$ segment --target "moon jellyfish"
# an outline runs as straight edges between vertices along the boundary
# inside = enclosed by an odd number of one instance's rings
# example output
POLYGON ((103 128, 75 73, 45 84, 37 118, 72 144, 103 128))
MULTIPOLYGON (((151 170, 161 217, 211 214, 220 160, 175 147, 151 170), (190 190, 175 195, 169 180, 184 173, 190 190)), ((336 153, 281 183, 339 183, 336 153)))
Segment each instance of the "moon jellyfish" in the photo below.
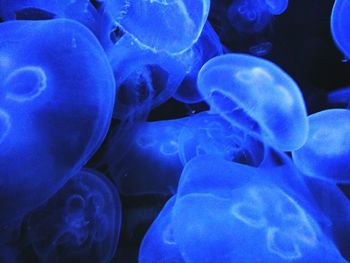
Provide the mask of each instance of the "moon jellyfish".
POLYGON ((331 32, 334 40, 339 49, 343 52, 347 59, 350 57, 350 38, 348 32, 349 27, 350 29, 350 20, 348 14, 350 10, 350 5, 349 1, 345 0, 336 0, 333 7, 331 18, 331 32))
POLYGON ((173 237, 185 262, 254 262, 258 259, 262 262, 283 262, 287 261, 302 262, 346 262, 339 253, 333 242, 323 230, 319 221, 323 217, 312 202, 303 191, 304 187, 300 185, 292 190, 285 181, 290 179, 284 177, 293 175, 287 166, 271 169, 262 169, 229 162, 208 156, 192 160, 184 169, 180 182, 176 201, 172 213, 173 237))
POLYGON ((336 183, 350 183, 350 110, 346 109, 332 109, 319 112, 309 116, 310 128, 307 141, 303 147, 293 153, 293 158, 294 162, 298 168, 303 174, 336 183))
POLYGON ((28 223, 28 235, 31 242, 36 253, 43 262, 62 262, 66 263, 71 262, 110 262, 115 252, 118 243, 121 220, 121 204, 117 193, 114 187, 105 176, 96 172, 89 170, 83 170, 72 178, 43 206, 31 213, 28 223))
POLYGON ((124 147, 121 143, 114 143, 114 140, 118 140, 120 135, 118 133, 112 138, 107 151, 105 162, 108 168, 109 172, 116 181, 121 193, 125 195, 160 194, 175 194, 179 178, 184 165, 193 158, 200 155, 214 155, 227 160, 231 160, 257 166, 265 159, 265 148, 263 143, 258 138, 252 137, 243 130, 236 126, 233 126, 218 115, 203 112, 195 115, 179 119, 150 122, 143 122, 139 124, 129 143, 125 143, 124 147))
POLYGON ((138 262, 143 263, 153 262, 157 262, 178 263, 185 262, 182 257, 178 249, 175 241, 173 236, 172 223, 172 210, 175 204, 176 196, 174 196, 168 201, 156 219, 148 230, 143 240, 140 248, 138 262))
MULTIPOLYGON (((198 88, 203 97, 209 104, 212 111, 216 112, 229 121, 237 124, 238 123, 246 122, 250 119, 256 122, 260 128, 264 138, 272 145, 278 149, 284 151, 288 151, 298 149, 305 143, 308 129, 306 110, 302 95, 297 85, 294 80, 275 64, 266 60, 249 55, 239 54, 228 54, 222 56, 216 57, 208 61, 202 68, 198 76, 198 88)), ((248 130, 259 133, 261 131, 253 127, 249 124, 248 130)))
POLYGON ((112 17, 115 23, 131 36, 134 41, 141 47, 157 52, 162 51, 173 54, 183 52, 191 48, 198 39, 200 35, 208 16, 210 4, 210 0, 200 0, 196 1, 186 0, 164 0, 148 1, 136 0, 132 1, 126 0, 105 0, 105 9, 112 17))
POLYGON ((217 35, 212 27, 209 22, 207 22, 199 39, 197 43, 193 46, 192 50, 193 54, 193 60, 190 71, 180 85, 177 90, 173 97, 177 100, 181 102, 188 103, 196 103, 202 101, 202 98, 198 91, 196 82, 198 73, 205 62, 211 58, 223 54, 223 48, 221 43, 217 35))
POLYGON ((286 9, 288 5, 288 0, 233 0, 227 11, 227 16, 231 25, 239 32, 250 33, 254 34, 259 33, 265 29, 271 21, 273 15, 279 15, 283 13, 286 9))
POLYGON ((93 31, 95 32, 97 29, 98 16, 97 11, 90 2, 89 0, 77 0, 73 1, 69 0, 52 0, 48 1, 44 0, 20 0, 16 1, 10 0, 0 0, 0 15, 6 20, 13 20, 17 19, 20 20, 28 18, 28 20, 38 20, 56 18, 67 18, 76 20, 82 23, 93 31))
POLYGON ((115 95, 113 74, 103 50, 96 39, 83 25, 70 20, 59 19, 44 21, 11 21, 0 24, 0 83, 1 87, 0 98, 0 205, 0 225, 23 215, 45 201, 55 192, 74 174, 79 171, 103 140, 109 126, 115 95))
POLYGON ((331 104, 340 104, 350 109, 350 87, 346 87, 330 92, 328 95, 328 102, 331 104))

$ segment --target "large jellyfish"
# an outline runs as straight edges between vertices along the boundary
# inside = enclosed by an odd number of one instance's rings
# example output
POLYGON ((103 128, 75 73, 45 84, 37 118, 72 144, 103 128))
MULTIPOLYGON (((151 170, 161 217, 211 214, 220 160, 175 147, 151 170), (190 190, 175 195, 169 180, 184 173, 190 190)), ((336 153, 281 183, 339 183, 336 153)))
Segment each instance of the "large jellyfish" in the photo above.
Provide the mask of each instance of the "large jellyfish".
POLYGON ((239 32, 250 33, 258 33, 265 29, 270 23, 273 15, 279 15, 283 13, 286 9, 288 5, 288 0, 233 0, 230 6, 227 11, 227 16, 229 20, 231 25, 239 32))
POLYGON ((134 1, 124 0, 105 0, 105 9, 111 16, 116 24, 124 30, 140 47, 152 50, 156 52, 163 51, 173 54, 183 52, 191 48, 198 39, 200 35, 208 16, 210 4, 210 0, 200 0, 196 1, 186 0, 166 0, 146 1, 138 0, 134 1))
POLYGON ((28 222, 28 237, 38 257, 44 262, 59 262, 66 263, 87 262, 98 263, 110 262, 115 252, 119 238, 119 234, 121 222, 121 206, 117 191, 108 179, 103 175, 91 170, 83 170, 68 181, 45 205, 35 210, 30 214, 28 222))
POLYGON ((216 57, 208 61, 202 68, 198 77, 198 89, 210 106, 211 110, 218 113, 230 122, 239 123, 252 132, 262 133, 263 137, 272 145, 278 149, 284 151, 288 151, 298 149, 305 143, 307 137, 308 127, 306 110, 302 95, 297 85, 292 78, 281 69, 273 63, 263 59, 248 55, 240 54, 228 54, 222 56, 216 57), (254 122, 259 126, 257 128, 254 122))
POLYGON ((306 175, 337 183, 350 183, 350 109, 329 109, 313 114, 309 116, 310 129, 307 141, 303 147, 293 153, 293 158, 294 162, 300 171, 306 175))
POLYGON ((0 83, 1 87, 0 98, 0 189, 0 224, 22 215, 45 201, 65 183, 71 176, 79 171, 103 140, 110 123, 115 95, 115 87, 112 70, 102 49, 95 37, 82 25, 71 20, 59 19, 44 21, 11 21, 0 24, 0 83))
POLYGON ((265 262, 346 262, 342 257, 333 242, 328 235, 328 229, 322 224, 323 216, 314 203, 306 187, 302 182, 292 167, 286 166, 271 168, 256 168, 226 161, 210 156, 205 156, 194 159, 185 167, 180 182, 176 200, 172 213, 172 221, 173 237, 185 262, 254 262, 258 261, 265 262))
POLYGON ((185 262, 182 257, 178 249, 175 241, 173 236, 172 221, 172 212, 176 199, 176 195, 168 201, 156 219, 148 230, 143 240, 140 248, 138 262, 141 263, 165 262, 168 263, 180 263, 185 262))
POLYGON ((99 20, 97 11, 90 2, 89 0, 77 0, 73 1, 69 0, 20 0, 16 1, 8 0, 0 0, 0 14, 3 19, 8 20, 12 20, 16 19, 21 20, 43 20, 53 18, 67 18, 76 20, 82 23, 93 31, 97 33, 98 25, 98 20, 99 20))
POLYGON ((137 129, 132 135, 131 140, 122 145, 119 139, 121 133, 117 133, 111 138, 105 159, 109 172, 116 181, 121 193, 125 195, 137 195, 157 193, 158 194, 175 194, 178 181, 184 164, 196 156, 209 154, 219 156, 223 159, 235 161, 257 166, 262 162, 265 156, 265 147, 262 141, 255 137, 251 137, 246 131, 230 124, 219 115, 205 112, 179 119, 150 122, 143 122, 137 125, 137 129), (116 139, 117 143, 113 143, 116 139))
POLYGON ((339 49, 343 52, 347 59, 350 58, 350 38, 349 34, 350 22, 349 16, 350 8, 350 2, 347 0, 336 0, 333 9, 331 17, 331 30, 333 38, 335 42, 339 49))

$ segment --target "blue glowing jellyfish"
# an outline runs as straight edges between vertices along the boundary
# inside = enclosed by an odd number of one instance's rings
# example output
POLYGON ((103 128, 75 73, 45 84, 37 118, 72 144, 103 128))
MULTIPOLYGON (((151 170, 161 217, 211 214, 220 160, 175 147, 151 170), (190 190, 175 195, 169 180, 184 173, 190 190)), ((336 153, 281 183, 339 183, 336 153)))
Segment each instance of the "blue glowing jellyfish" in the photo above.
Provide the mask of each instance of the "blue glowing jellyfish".
MULTIPOLYGON (((217 57, 208 61, 202 68, 198 77, 198 88, 201 93, 210 106, 211 110, 218 113, 230 122, 241 123, 249 130, 254 133, 254 120, 259 126, 264 137, 270 144, 283 151, 288 151, 300 148, 306 141, 308 126, 306 110, 302 95, 297 85, 292 78, 288 76, 285 72, 273 63, 263 59, 248 55, 240 54, 229 54, 217 57)), ((259 129, 255 132, 260 132, 259 129)))
POLYGON ((90 170, 83 170, 72 178, 43 206, 31 213, 28 224, 29 238, 38 257, 44 262, 60 262, 64 263, 73 262, 110 262, 115 252, 119 238, 119 234, 121 221, 121 206, 119 198, 115 188, 104 175, 98 173, 90 170))
MULTIPOLYGON (((179 178, 184 165, 193 158, 200 155, 214 155, 226 160, 234 161, 256 166, 262 163, 265 157, 265 146, 259 138, 252 137, 239 127, 235 126, 223 119, 220 115, 205 112, 179 119, 139 123, 129 139, 120 139, 122 131, 115 133, 110 140, 105 160, 109 172, 116 181, 121 193, 125 195, 160 194, 175 194, 179 178)), ((127 128, 128 133, 131 128, 127 128)))
POLYGON ((331 104, 340 104, 350 109, 350 87, 344 87, 331 92, 328 95, 328 102, 331 104))
POLYGON ((288 186, 289 176, 296 176, 293 169, 286 166, 267 169, 251 167, 218 159, 211 156, 207 156, 194 159, 185 167, 180 181, 178 193, 172 214, 173 237, 180 252, 186 262, 254 262, 258 259, 262 262, 346 262, 341 256, 333 242, 328 236, 326 231, 319 222, 323 217, 308 194, 307 189, 304 185, 296 185, 292 188, 288 186))
POLYGON ((288 0, 233 0, 230 6, 227 11, 227 16, 229 20, 231 25, 239 32, 248 33, 259 33, 265 29, 270 23, 273 15, 279 15, 283 13, 286 9, 288 5, 288 0))
POLYGON ((303 147, 298 150, 293 152, 293 158, 294 162, 300 171, 305 175, 331 181, 335 183, 345 182, 350 183, 350 110, 346 109, 332 109, 319 112, 309 116, 310 129, 307 141, 303 147))
POLYGON ((115 94, 115 87, 112 70, 102 49, 95 37, 82 25, 71 20, 57 19, 45 21, 11 21, 0 24, 0 83, 1 87, 0 98, 0 205, 0 224, 21 216, 46 200, 63 185, 68 178, 79 171, 103 140, 110 124, 115 94))
POLYGON ((3 19, 8 20, 44 20, 54 18, 67 18, 76 20, 82 23, 96 33, 98 20, 98 15, 97 11, 90 2, 89 0, 77 0, 73 1, 69 0, 52 0, 48 1, 44 0, 21 0, 17 1, 7 0, 0 0, 0 13, 3 19))
POLYGON ((336 0, 332 10, 331 21, 331 30, 333 38, 335 42, 339 49, 343 52, 347 59, 350 57, 350 38, 348 33, 348 29, 350 26, 350 21, 349 17, 350 5, 349 1, 345 0, 336 0))
POLYGON ((210 0, 204 0, 193 1, 189 0, 167 0, 145 1, 138 0, 134 1, 124 0, 105 0, 105 9, 112 17, 115 23, 131 36, 132 38, 140 47, 152 50, 156 52, 163 51, 174 54, 183 52, 191 48, 198 39, 206 21, 209 12, 210 0))
POLYGON ((186 103, 196 103, 202 101, 202 98, 198 91, 196 82, 198 73, 203 64, 213 57, 223 54, 223 47, 216 33, 212 27, 209 22, 207 22, 199 39, 197 43, 193 46, 192 50, 193 54, 193 60, 190 71, 177 90, 173 97, 177 100, 186 103))
POLYGON ((168 201, 156 219, 148 230, 143 240, 140 248, 138 262, 143 263, 159 262, 176 263, 180 263, 185 262, 182 257, 178 249, 175 241, 173 236, 172 223, 172 212, 176 199, 176 195, 168 201))

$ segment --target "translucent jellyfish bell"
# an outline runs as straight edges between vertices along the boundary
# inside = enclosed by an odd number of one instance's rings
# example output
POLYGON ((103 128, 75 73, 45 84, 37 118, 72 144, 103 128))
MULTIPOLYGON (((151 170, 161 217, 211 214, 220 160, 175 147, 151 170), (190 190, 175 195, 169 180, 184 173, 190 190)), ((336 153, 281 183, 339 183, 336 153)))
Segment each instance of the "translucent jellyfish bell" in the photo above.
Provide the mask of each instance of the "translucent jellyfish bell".
MULTIPOLYGON (((255 121, 261 128, 264 137, 274 146, 279 150, 288 151, 300 148, 306 141, 308 126, 306 110, 302 95, 297 85, 292 78, 281 69, 273 63, 263 59, 248 55, 240 54, 229 54, 217 57, 210 60, 202 67, 197 80, 198 88, 205 100, 209 103, 211 110, 218 113, 230 122, 238 124, 247 122, 250 119, 255 121)), ((245 127, 251 131, 251 127, 245 127)))
POLYGON ((350 10, 350 2, 346 0, 336 0, 333 7, 331 18, 331 30, 333 38, 335 42, 338 47, 344 54, 348 59, 350 56, 350 38, 348 33, 348 29, 350 26, 350 20, 348 14, 350 10))
POLYGON ((131 134, 126 143, 126 139, 120 140, 120 133, 116 133, 110 140, 107 147, 107 153, 104 161, 111 175, 116 182, 121 192, 125 195, 161 194, 175 194, 179 178, 184 165, 193 158, 200 155, 216 155, 223 159, 246 163, 255 166, 261 164, 265 156, 265 146, 259 139, 251 136, 237 126, 233 126, 219 115, 204 112, 195 115, 179 119, 150 122, 143 122, 137 125, 135 133, 131 134))
POLYGON ((113 74, 103 50, 92 33, 79 23, 64 19, 44 21, 10 21, 0 24, 0 90, 0 189, 0 224, 21 216, 45 201, 64 184, 66 180, 80 169, 101 143, 108 129, 114 104, 115 88, 113 74))
POLYGON ((174 54, 183 52, 190 48, 198 39, 200 35, 208 16, 210 4, 210 0, 200 0, 196 1, 188 0, 149 0, 145 1, 139 0, 130 1, 124 0, 105 0, 105 10, 110 13, 116 24, 119 26, 133 38, 136 43, 142 47, 156 51, 156 52, 163 51, 174 54))
POLYGON ((295 175, 287 166, 269 169, 251 167, 226 161, 210 156, 193 159, 185 168, 180 181, 178 193, 172 214, 173 237, 185 262, 255 262, 258 257, 261 262, 345 262, 331 239, 327 236, 327 232, 321 226, 320 221, 323 217, 307 194, 306 188, 301 185, 295 184, 296 188, 291 188, 285 183, 289 180, 289 176, 295 175))
POLYGON ((306 175, 337 183, 350 183, 350 110, 346 109, 332 109, 316 113, 309 116, 310 129, 307 140, 304 146, 293 153, 293 158, 294 162, 300 171, 306 175))
POLYGON ((35 210, 30 214, 28 223, 29 239, 38 257, 44 262, 60 262, 65 263, 74 262, 97 262, 106 263, 110 261, 115 252, 119 238, 119 234, 121 222, 121 206, 119 198, 115 188, 104 175, 98 173, 90 170, 83 170, 72 178, 43 206, 35 210))
POLYGON ((0 0, 0 14, 4 20, 16 20, 14 19, 23 20, 44 20, 54 18, 67 18, 79 21, 97 34, 97 11, 90 2, 89 0, 52 0, 48 1, 44 0, 20 0, 16 1, 8 0, 0 0))

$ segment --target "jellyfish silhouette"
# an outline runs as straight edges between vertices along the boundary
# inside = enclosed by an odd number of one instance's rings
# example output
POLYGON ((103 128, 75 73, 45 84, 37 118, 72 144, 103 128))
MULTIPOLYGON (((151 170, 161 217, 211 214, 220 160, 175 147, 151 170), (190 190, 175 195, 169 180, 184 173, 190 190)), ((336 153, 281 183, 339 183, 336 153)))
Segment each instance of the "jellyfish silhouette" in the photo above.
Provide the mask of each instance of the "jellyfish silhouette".
POLYGON ((0 81, 1 85, 0 100, 0 189, 0 225, 24 214, 44 202, 84 165, 102 141, 108 129, 112 113, 115 94, 115 87, 112 70, 102 49, 95 37, 82 25, 71 20, 57 19, 44 21, 11 21, 0 24, 0 81))
POLYGON ((350 183, 350 177, 350 110, 346 109, 329 109, 313 114, 309 116, 310 129, 306 143, 299 150, 292 152, 294 163, 303 174, 336 183, 350 183))
POLYGON ((104 175, 91 170, 83 170, 74 176, 45 204, 31 213, 28 220, 28 237, 38 257, 44 262, 62 262, 66 263, 71 262, 110 262, 115 252, 119 238, 119 234, 121 222, 121 205, 117 192, 115 188, 104 175))
POLYGON ((310 195, 306 186, 293 168, 285 165, 268 169, 264 168, 257 168, 226 161, 210 156, 205 156, 194 159, 188 163, 183 172, 180 182, 176 200, 172 213, 173 237, 185 262, 252 262, 258 259, 264 262, 285 262, 289 261, 300 262, 345 262, 327 232, 321 224, 323 216, 316 206, 310 195), (291 176, 300 178, 294 182, 287 182, 293 180, 291 176))
POLYGON ((197 80, 198 88, 203 97, 209 104, 211 110, 219 114, 229 121, 246 127, 247 130, 252 132, 261 133, 265 140, 278 149, 284 151, 288 151, 300 148, 305 143, 308 130, 308 126, 306 110, 302 95, 297 85, 292 78, 288 76, 285 72, 273 63, 263 59, 248 55, 240 54, 229 54, 216 57, 210 60, 202 67, 197 80))
POLYGON ((227 16, 230 23, 238 32, 251 33, 255 34, 259 33, 265 29, 271 22, 273 15, 279 15, 283 13, 286 9, 288 5, 288 0, 233 0, 231 4, 227 10, 227 16))
POLYGON ((348 34, 348 29, 350 26, 350 20, 348 14, 350 9, 350 5, 349 1, 345 0, 336 0, 333 7, 331 18, 331 30, 333 38, 336 44, 340 50, 345 55, 347 59, 350 57, 350 38, 348 34))

